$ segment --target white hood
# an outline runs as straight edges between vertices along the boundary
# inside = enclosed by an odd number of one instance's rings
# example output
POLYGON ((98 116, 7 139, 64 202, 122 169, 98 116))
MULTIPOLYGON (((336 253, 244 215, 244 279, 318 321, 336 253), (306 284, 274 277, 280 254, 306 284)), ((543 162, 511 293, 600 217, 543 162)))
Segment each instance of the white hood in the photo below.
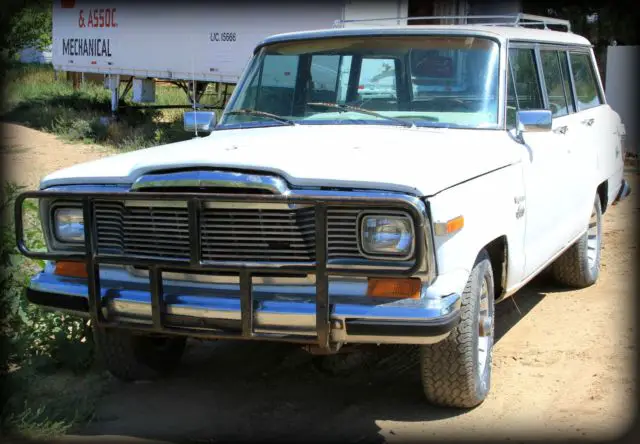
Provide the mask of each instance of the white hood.
POLYGON ((421 195, 432 195, 448 187, 490 171, 519 161, 522 150, 504 131, 418 128, 355 125, 325 126, 300 125, 236 130, 219 130, 206 137, 131 152, 76 165, 53 173, 42 180, 40 188, 68 184, 131 184, 140 176, 154 171, 190 167, 224 167, 269 172, 280 175, 294 187, 323 186, 398 191, 421 195))

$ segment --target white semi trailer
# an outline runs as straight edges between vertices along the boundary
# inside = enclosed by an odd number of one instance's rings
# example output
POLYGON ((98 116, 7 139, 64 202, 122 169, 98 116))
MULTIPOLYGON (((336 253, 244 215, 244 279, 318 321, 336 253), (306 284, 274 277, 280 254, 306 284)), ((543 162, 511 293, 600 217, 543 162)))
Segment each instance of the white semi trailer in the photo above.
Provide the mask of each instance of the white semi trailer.
MULTIPOLYGON (((112 0, 59 0, 54 2, 52 63, 57 71, 105 74, 105 85, 112 90, 112 112, 118 109, 121 82, 125 84, 122 96, 133 86, 133 101, 140 103, 155 103, 155 84, 157 80, 173 82, 184 89, 191 101, 197 103, 209 83, 224 85, 225 99, 228 86, 237 82, 257 43, 271 34, 313 29, 329 28, 336 25, 336 21, 382 17, 407 17, 408 0, 391 0, 372 2, 361 0, 335 0, 284 2, 238 0, 233 2, 218 0, 179 3, 161 2, 154 4, 147 2, 141 3, 112 0)), ((349 26, 343 22, 336 26, 349 26)))

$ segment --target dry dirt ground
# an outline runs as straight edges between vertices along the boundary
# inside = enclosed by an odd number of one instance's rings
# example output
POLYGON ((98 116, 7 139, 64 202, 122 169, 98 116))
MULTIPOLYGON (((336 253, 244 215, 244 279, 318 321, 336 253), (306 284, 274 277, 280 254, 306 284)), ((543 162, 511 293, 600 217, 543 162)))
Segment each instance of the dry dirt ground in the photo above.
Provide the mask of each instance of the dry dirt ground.
MULTIPOLYGON (((521 440, 532 438, 597 440, 617 437, 627 432, 635 419, 635 345, 634 304, 636 241, 633 223, 638 211, 637 199, 631 197, 605 214, 602 272, 597 285, 580 291, 565 291, 540 277, 497 308, 497 341, 494 353, 493 387, 487 400, 475 409, 463 412, 429 407, 423 401, 416 363, 409 354, 393 353, 386 364, 372 365, 370 360, 354 367, 347 376, 336 376, 319 371, 306 354, 295 347, 262 343, 224 342, 191 342, 180 370, 171 377, 158 382, 130 384, 115 381, 110 393, 102 399, 93 422, 69 437, 72 441, 99 440, 175 442, 214 442, 224 440, 324 440, 390 442, 437 439, 498 439, 521 440)), ((15 148, 10 152, 11 174, 25 184, 35 185, 41 176, 58 168, 107 154, 103 148, 64 144, 52 136, 13 125, 5 133, 15 148)), ((640 184, 635 173, 626 173, 636 194, 640 191, 640 184)))

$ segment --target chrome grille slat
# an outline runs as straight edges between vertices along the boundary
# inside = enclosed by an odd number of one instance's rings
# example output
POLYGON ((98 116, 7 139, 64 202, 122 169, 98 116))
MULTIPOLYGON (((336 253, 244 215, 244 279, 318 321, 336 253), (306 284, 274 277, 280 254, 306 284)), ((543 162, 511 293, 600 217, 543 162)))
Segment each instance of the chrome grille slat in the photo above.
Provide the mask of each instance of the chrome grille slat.
MULTIPOLYGON (((315 260, 315 211, 313 207, 286 208, 225 208, 204 205, 200 215, 200 237, 202 261, 260 261, 309 262, 315 260)), ((96 201, 95 208, 99 252, 109 254, 134 255, 151 258, 163 257, 188 261, 191 253, 191 237, 187 206, 143 206, 139 204, 126 206, 121 202, 96 201)), ((349 258, 364 258, 359 250, 357 222, 361 209, 328 206, 327 211, 327 256, 332 259, 349 258)))
POLYGON ((113 254, 134 255, 148 257, 162 257, 188 260, 190 253, 190 244, 187 208, 171 207, 152 207, 126 206, 121 202, 96 202, 95 210, 98 239, 98 249, 100 253, 113 254))
POLYGON ((328 247, 327 254, 330 259, 340 258, 363 258, 358 249, 357 228, 357 222, 360 209, 342 208, 328 209, 327 219, 328 218, 328 247))
POLYGON ((208 208, 203 210, 201 218, 202 254, 204 260, 232 260, 247 261, 264 260, 309 261, 315 259, 315 212, 313 208, 282 209, 226 209, 208 208))

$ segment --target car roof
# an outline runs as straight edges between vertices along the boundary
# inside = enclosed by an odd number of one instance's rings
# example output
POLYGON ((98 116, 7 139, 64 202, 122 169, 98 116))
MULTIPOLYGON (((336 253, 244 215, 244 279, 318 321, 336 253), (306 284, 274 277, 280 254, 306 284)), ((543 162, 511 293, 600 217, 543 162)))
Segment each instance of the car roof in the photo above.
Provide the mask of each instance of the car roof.
POLYGON ((424 25, 372 26, 351 26, 343 28, 333 28, 285 33, 273 35, 265 39, 256 46, 256 50, 262 46, 272 43, 299 40, 336 37, 357 36, 426 35, 438 35, 447 34, 466 35, 471 34, 496 38, 503 43, 507 41, 518 41, 548 43, 565 45, 592 46, 589 40, 579 35, 569 32, 521 27, 489 25, 424 25))

